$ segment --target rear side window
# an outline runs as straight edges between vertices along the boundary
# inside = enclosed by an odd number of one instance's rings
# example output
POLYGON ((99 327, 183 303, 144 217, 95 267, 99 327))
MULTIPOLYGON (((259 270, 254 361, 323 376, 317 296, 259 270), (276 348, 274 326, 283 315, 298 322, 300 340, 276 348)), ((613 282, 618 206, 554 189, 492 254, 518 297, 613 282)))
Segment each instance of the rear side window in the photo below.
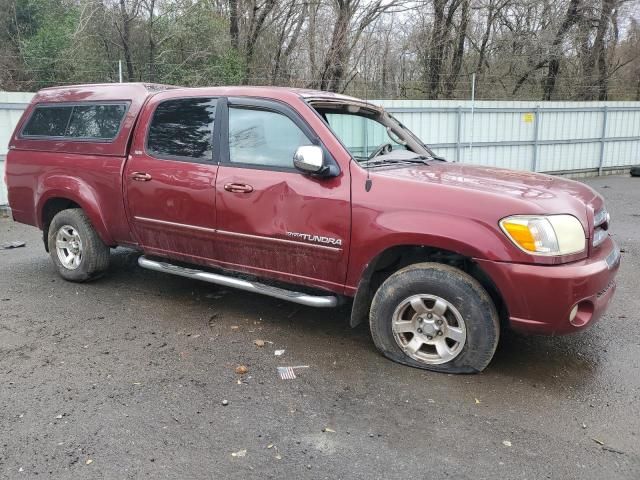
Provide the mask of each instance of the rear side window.
POLYGON ((115 105, 89 105, 75 106, 71 115, 66 136, 76 138, 114 139, 119 130, 121 122, 126 110, 126 106, 121 104, 115 105))
POLYGON ((156 108, 149 129, 147 143, 147 148, 152 155, 160 158, 193 160, 198 161, 212 160, 212 140, 217 99, 213 98, 187 98, 163 101, 156 108))
POLYGON ((113 104, 95 104, 61 105, 51 106, 47 105, 37 106, 29 119, 22 132, 22 136, 43 138, 52 137, 73 140, 94 140, 108 141, 112 140, 117 136, 128 105, 124 103, 113 104))
POLYGON ((73 107, 61 107, 37 106, 34 111, 22 132, 23 136, 58 137, 63 137, 71 115, 73 107))

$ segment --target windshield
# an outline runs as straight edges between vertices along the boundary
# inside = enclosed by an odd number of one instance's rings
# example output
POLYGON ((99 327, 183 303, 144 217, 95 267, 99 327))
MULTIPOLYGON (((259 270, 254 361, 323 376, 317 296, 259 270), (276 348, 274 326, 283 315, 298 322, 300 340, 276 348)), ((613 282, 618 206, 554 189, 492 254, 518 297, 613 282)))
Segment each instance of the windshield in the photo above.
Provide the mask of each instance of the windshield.
POLYGON ((398 142, 399 138, 392 138, 384 125, 378 121, 372 118, 353 114, 333 113, 327 113, 326 116, 327 121, 333 130, 352 155, 359 160, 366 160, 380 145, 389 144, 391 145, 392 150, 408 150, 407 146, 398 142))
POLYGON ((355 160, 361 163, 380 157, 390 160, 396 157, 400 159, 421 158, 438 158, 420 140, 400 123, 388 114, 375 111, 361 109, 354 113, 352 107, 348 105, 336 105, 330 107, 320 108, 316 107, 317 111, 328 124, 342 143, 349 151, 355 160))

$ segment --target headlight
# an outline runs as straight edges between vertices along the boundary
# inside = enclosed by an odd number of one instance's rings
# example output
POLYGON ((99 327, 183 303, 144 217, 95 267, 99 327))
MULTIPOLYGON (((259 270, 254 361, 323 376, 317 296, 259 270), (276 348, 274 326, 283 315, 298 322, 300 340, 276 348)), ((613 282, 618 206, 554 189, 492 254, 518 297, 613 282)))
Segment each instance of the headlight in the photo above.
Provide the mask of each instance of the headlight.
POLYGON ((586 241, 584 229, 578 219, 571 215, 528 216, 524 215, 516 215, 500 220, 500 226, 513 243, 522 250, 528 253, 542 255, 565 255, 583 251, 586 245, 586 241))

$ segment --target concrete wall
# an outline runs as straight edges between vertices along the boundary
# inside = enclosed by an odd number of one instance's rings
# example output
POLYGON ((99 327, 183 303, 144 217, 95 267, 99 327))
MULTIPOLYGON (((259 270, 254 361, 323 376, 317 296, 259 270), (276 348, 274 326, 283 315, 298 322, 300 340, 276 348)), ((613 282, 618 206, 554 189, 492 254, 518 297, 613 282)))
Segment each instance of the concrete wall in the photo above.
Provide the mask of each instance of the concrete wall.
POLYGON ((9 140, 17 123, 19 120, 25 107, 31 100, 34 94, 33 93, 9 92, 0 92, 0 205, 7 204, 7 196, 6 187, 4 181, 4 161, 6 156, 9 140))

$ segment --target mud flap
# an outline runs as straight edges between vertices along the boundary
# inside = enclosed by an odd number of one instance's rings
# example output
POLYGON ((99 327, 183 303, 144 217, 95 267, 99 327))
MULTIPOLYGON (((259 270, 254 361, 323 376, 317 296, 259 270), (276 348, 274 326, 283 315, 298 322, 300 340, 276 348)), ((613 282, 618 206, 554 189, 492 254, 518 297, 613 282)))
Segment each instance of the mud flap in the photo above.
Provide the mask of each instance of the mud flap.
POLYGON ((353 328, 364 322, 369 320, 370 310, 372 299, 372 294, 370 290, 370 282, 364 279, 359 286, 358 290, 354 298, 350 318, 350 326, 353 328))

